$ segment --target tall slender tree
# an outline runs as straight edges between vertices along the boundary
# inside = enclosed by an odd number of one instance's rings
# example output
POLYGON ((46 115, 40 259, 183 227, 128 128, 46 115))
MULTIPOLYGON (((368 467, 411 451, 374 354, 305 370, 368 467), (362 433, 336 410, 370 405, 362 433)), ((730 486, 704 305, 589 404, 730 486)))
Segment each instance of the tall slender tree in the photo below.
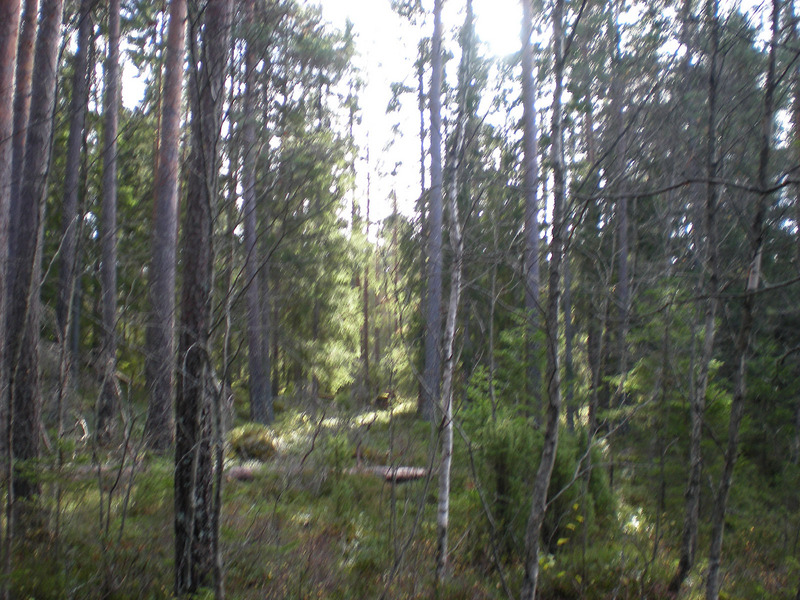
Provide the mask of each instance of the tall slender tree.
POLYGON ((187 200, 182 253, 184 272, 179 348, 178 390, 176 408, 175 497, 175 594, 179 597, 197 592, 199 588, 209 584, 216 564, 214 520, 212 516, 212 501, 214 468, 210 456, 213 436, 209 339, 211 323, 213 250, 213 225, 216 214, 222 111, 231 25, 232 0, 209 0, 198 4, 203 13, 202 29, 190 30, 192 68, 190 82, 192 147, 188 167, 187 200), (196 47, 198 31, 202 31, 201 49, 196 47))
POLYGON ((76 273, 77 238, 80 221, 78 212, 79 184, 81 154, 89 95, 89 76, 88 61, 90 41, 94 25, 91 12, 96 0, 81 0, 78 15, 78 35, 72 83, 72 96, 70 102, 70 122, 64 178, 64 192, 62 204, 62 225, 58 291, 58 296, 56 309, 57 333, 61 344, 67 347, 69 311, 72 303, 76 273))
POLYGON ((149 273, 150 281, 149 292, 151 311, 146 340, 146 376, 149 398, 146 432, 148 444, 153 450, 164 451, 172 444, 173 432, 172 401, 175 363, 174 349, 175 299, 175 285, 179 188, 179 154, 181 103, 187 9, 186 0, 171 0, 166 52, 163 97, 161 103, 161 126, 153 219, 152 258, 149 273))
MULTIPOLYGON (((39 292, 41 277, 42 222, 52 143, 52 128, 57 76, 57 59, 60 40, 63 9, 63 0, 45 0, 41 8, 41 17, 35 46, 34 71, 38 74, 32 83, 29 125, 27 129, 24 163, 19 194, 17 201, 19 209, 12 242, 18 256, 11 283, 8 328, 8 358, 12 367, 10 371, 12 452, 14 461, 12 491, 15 507, 24 510, 40 493, 40 481, 32 474, 26 463, 39 457, 41 395, 39 377, 40 301, 39 292)), ((26 520, 14 522, 24 525, 34 524, 26 520)))
POLYGON ((525 534, 525 573, 521 596, 523 600, 535 599, 539 570, 539 539, 546 510, 547 497, 558 447, 560 414, 562 401, 559 356, 559 330, 558 317, 560 302, 561 275, 566 227, 565 170, 563 144, 563 119, 562 96, 563 91, 565 38, 563 27, 564 0, 555 0, 552 16, 553 30, 553 71, 554 85, 552 111, 551 144, 551 157, 553 169, 553 209, 548 280, 548 296, 545 317, 545 324, 547 359, 546 367, 547 397, 548 401, 541 457, 534 481, 531 507, 525 534))
POLYGON ((0 439, 5 439, 5 419, 8 415, 7 408, 7 364, 5 350, 6 328, 6 313, 8 282, 7 275, 8 269, 10 200, 12 172, 11 165, 13 150, 12 138, 13 132, 14 67, 16 60, 20 12, 20 0, 0 0, 0 439))
POLYGON ((540 410, 541 385, 535 338, 539 326, 541 313, 539 283, 539 261, 540 247, 538 213, 538 137, 535 102, 536 98, 536 78, 534 74, 534 49, 531 39, 533 30, 532 0, 522 0, 523 14, 521 33, 521 40, 523 127, 523 149, 522 160, 525 219, 524 227, 525 235, 524 266, 526 333, 526 390, 535 412, 540 410))
POLYGON ((430 127, 431 184, 429 196, 427 255, 427 277, 423 387, 422 417, 427 420, 432 420, 435 403, 440 391, 441 367, 442 316, 441 312, 443 267, 442 252, 442 235, 443 215, 442 204, 441 109, 442 75, 443 70, 442 57, 442 0, 435 0, 433 9, 434 27, 431 46, 431 87, 429 93, 430 127))
MULTIPOLYGON (((10 197, 10 213, 9 222, 15 229, 19 216, 19 205, 18 198, 21 183, 28 123, 30 111, 32 76, 39 4, 39 0, 25 0, 21 20, 16 61, 13 118, 13 146, 11 166, 12 175, 10 197)), ((9 257, 10 258, 9 269, 14 269, 16 260, 15 245, 15 236, 11 235, 9 257)))
POLYGON ((110 436, 114 409, 119 397, 116 376, 117 354, 116 323, 117 317, 117 171, 117 144, 120 91, 119 82, 120 4, 120 0, 110 0, 108 4, 108 47, 105 65, 105 80, 103 169, 103 180, 101 253, 102 333, 101 363, 103 371, 102 388, 97 413, 97 435, 102 442, 110 436))
POLYGON ((246 28, 244 111, 244 122, 242 135, 243 151, 243 201, 242 210, 244 219, 246 290, 250 408, 250 417, 253 422, 267 423, 272 421, 272 391, 270 382, 269 341, 268 332, 265 328, 264 317, 269 311, 262 308, 265 299, 262 294, 265 290, 266 270, 266 260, 259 251, 258 220, 256 197, 256 158, 259 152, 256 142, 256 110, 258 97, 257 80, 257 66, 258 60, 255 24, 255 0, 247 0, 244 5, 244 21, 246 28))
POLYGON ((626 172, 628 136, 624 102, 624 63, 620 25, 620 14, 623 4, 617 0, 610 0, 610 8, 609 12, 612 49, 611 67, 612 71, 610 90, 614 143, 613 147, 611 172, 617 197, 615 208, 617 243, 617 275, 616 296, 618 320, 617 335, 618 367, 621 378, 617 398, 621 402, 624 398, 623 388, 628 369, 628 354, 627 341, 630 324, 630 285, 629 265, 630 261, 629 222, 629 199, 626 188, 626 172))
POLYGON ((772 0, 771 34, 764 87, 764 97, 759 136, 760 143, 757 176, 757 196, 754 201, 753 214, 748 233, 749 247, 749 264, 742 305, 742 314, 735 345, 736 369, 734 379, 733 397, 731 401, 727 440, 722 471, 714 500, 711 517, 712 527, 706 584, 706 600, 718 600, 720 593, 720 567, 727 503, 739 450, 739 435, 747 388, 747 375, 752 343, 752 334, 755 320, 756 298, 761 278, 762 260, 766 231, 765 223, 768 203, 773 193, 769 189, 769 169, 775 114, 775 98, 778 78, 776 65, 780 34, 781 0, 772 0))
POLYGON ((464 23, 461 34, 461 55, 457 86, 458 102, 455 129, 449 154, 448 167, 449 172, 448 193, 450 220, 449 240, 452 251, 452 259, 450 267, 450 287, 444 336, 442 398, 439 404, 440 416, 441 462, 439 472, 439 482, 437 516, 437 578, 441 581, 445 579, 448 569, 448 545, 451 475, 454 427, 453 394, 454 375, 457 361, 455 340, 458 312, 462 289, 463 260, 464 246, 458 206, 462 180, 462 165, 465 147, 468 89, 471 79, 470 67, 474 43, 474 16, 472 0, 467 0, 464 23))
POLYGON ((695 382, 690 400, 689 473, 685 497, 685 512, 678 570, 670 583, 671 592, 677 593, 694 565, 699 517, 702 467, 702 435, 706 398, 716 330, 716 316, 718 305, 719 280, 716 215, 719 195, 718 176, 717 90, 719 39, 719 0, 707 0, 705 10, 710 38, 710 51, 708 65, 708 103, 706 153, 706 190, 703 209, 695 212, 703 215, 699 230, 704 234, 703 257, 703 271, 701 279, 704 301, 703 341, 696 374, 692 372, 695 382))

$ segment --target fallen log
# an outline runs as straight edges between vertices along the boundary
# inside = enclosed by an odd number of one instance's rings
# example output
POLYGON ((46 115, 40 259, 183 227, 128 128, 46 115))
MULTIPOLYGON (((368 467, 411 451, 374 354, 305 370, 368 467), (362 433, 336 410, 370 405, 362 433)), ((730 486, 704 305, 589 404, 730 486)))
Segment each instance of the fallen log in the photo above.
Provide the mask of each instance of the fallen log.
POLYGON ((392 466, 378 465, 376 466, 362 466, 353 468, 349 470, 349 474, 361 474, 366 473, 375 475, 382 478, 391 483, 402 483, 422 479, 428 475, 428 469, 423 467, 403 466, 392 466))

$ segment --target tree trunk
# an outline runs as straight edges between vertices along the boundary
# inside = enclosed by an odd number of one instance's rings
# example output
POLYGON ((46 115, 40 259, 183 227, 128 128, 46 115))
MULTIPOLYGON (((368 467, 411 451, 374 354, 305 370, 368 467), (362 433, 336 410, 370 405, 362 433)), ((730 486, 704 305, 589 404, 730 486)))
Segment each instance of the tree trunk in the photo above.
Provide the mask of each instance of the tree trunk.
POLYGON ((526 390, 534 414, 539 418, 541 410, 541 377, 538 362, 538 351, 534 338, 539 328, 541 311, 539 285, 540 269, 539 260, 540 238, 539 233, 537 192, 539 179, 538 168, 538 133, 536 123, 536 80, 533 73, 534 63, 534 49, 531 40, 533 24, 532 0, 522 0, 523 14, 521 38, 523 125, 523 193, 525 204, 525 240, 524 263, 526 331, 526 390))
MULTIPOLYGON (((426 132, 425 127, 425 104, 424 81, 425 66, 424 41, 421 41, 418 46, 418 58, 416 64, 418 88, 417 95, 419 116, 420 172, 420 195, 418 203, 419 218, 421 225, 421 245, 418 255, 420 273, 425 273, 426 263, 426 246, 428 242, 428 217, 426 213, 426 169, 425 160, 426 156, 425 145, 426 132)), ((419 377, 418 382, 418 413, 424 416, 426 398, 424 377, 419 377)), ((427 315, 427 290, 423 287, 420 308, 422 314, 427 315)), ((417 366, 423 374, 425 365, 418 362, 417 366)))
POLYGON ((556 0, 553 10, 553 24, 554 82, 552 124, 553 202, 552 233, 548 285, 548 298, 545 317, 547 360, 546 377, 548 402, 545 431, 540 462, 534 482, 531 509, 525 533, 525 572, 521 596, 523 600, 535 599, 539 570, 539 538, 546 510, 546 501, 558 445, 558 431, 561 406, 561 385, 558 352, 558 317, 560 294, 560 276, 564 250, 565 214, 565 181, 563 147, 563 120, 561 100, 563 86, 564 52, 563 15, 565 0, 556 0))
POLYGON ((119 397, 119 392, 116 378, 117 352, 116 330, 117 308, 116 296, 117 288, 116 264, 117 260, 117 144, 119 101, 120 97, 119 86, 120 0, 108 0, 108 53, 105 65, 105 85, 104 130, 102 223, 101 252, 102 330, 103 334, 101 361, 103 372, 102 392, 99 399, 97 429, 98 440, 102 442, 109 440, 112 429, 113 416, 119 397))
MULTIPOLYGON (((371 390, 370 384, 369 331, 369 259, 365 256, 364 265, 362 292, 362 313, 363 317, 362 332, 362 343, 361 354, 365 394, 368 401, 372 399, 370 394, 371 390)), ((367 186, 365 220, 365 239, 366 247, 369 248, 370 210, 370 173, 369 146, 367 146, 367 186)))
MULTIPOLYGON (((18 200, 19 210, 14 246, 19 257, 11 284, 8 331, 10 369, 12 454, 15 461, 12 486, 15 508, 17 514, 34 500, 41 490, 37 475, 31 475, 30 466, 24 463, 38 459, 39 451, 41 396, 38 370, 39 366, 38 355, 40 331, 40 300, 42 224, 52 141, 52 131, 57 75, 57 58, 60 39, 63 5, 62 0, 49 0, 43 3, 39 30, 36 40, 34 67, 37 77, 33 80, 29 123, 25 145, 25 157, 18 200)), ((26 527, 36 524, 15 518, 15 522, 26 527)))
POLYGON ((453 143, 449 161, 450 171, 448 196, 450 204, 450 242, 453 252, 450 279, 449 299, 444 337, 444 361, 441 406, 441 420, 439 426, 441 445, 441 461, 439 475, 437 522, 437 578, 441 583, 448 575, 448 541, 451 475, 453 444, 453 382, 456 363, 455 348, 456 327, 462 284, 463 256, 463 241, 459 219, 458 201, 461 188, 462 163, 465 145, 465 123, 467 115, 467 96, 470 83, 470 66, 473 43, 474 18, 472 0, 467 0, 465 21, 462 32, 461 55, 458 77, 458 105, 453 143))
MULTIPOLYGON (((792 74, 792 116, 794 156, 795 168, 800 168, 800 65, 795 65, 792 74)), ((795 401, 794 414, 794 427, 791 460, 794 465, 800 463, 800 397, 795 401)), ((795 47, 800 47, 800 29, 797 22, 798 16, 794 12, 794 2, 789 3, 792 41, 795 47)), ((796 183, 794 187, 794 201, 795 223, 800 223, 800 183, 796 183)), ((795 249, 795 268, 800 274, 800 235, 797 235, 795 249)), ((800 595, 800 588, 797 593, 800 595)))
POLYGON ((425 346, 425 361, 423 377, 423 388, 422 417, 429 422, 433 417, 434 401, 439 397, 441 370, 442 315, 441 314, 443 265, 442 258, 442 225, 443 221, 442 198, 441 122, 442 60, 442 25, 441 20, 442 0, 434 0, 434 25, 431 61, 432 68, 431 87, 429 95, 429 106, 431 118, 430 136, 431 178, 427 255, 428 263, 427 276, 425 346))
POLYGON ((697 230, 705 232, 704 259, 701 288, 705 297, 704 326, 703 344, 697 372, 690 375, 695 378, 690 404, 689 474, 685 496, 685 513, 678 570, 669 587, 672 593, 677 594, 693 566, 696 552, 700 501, 702 466, 702 435, 709 371, 713 354, 718 303, 718 273, 716 215, 719 189, 715 182, 718 176, 717 127, 716 117, 717 105, 717 63, 719 42, 718 0, 708 0, 706 9, 711 29, 711 41, 709 62, 708 97, 708 127, 706 144, 706 172, 707 178, 705 204, 703 212, 703 223, 697 230))
POLYGON ((79 225, 78 203, 80 184, 82 143, 84 138, 85 118, 89 96, 88 52, 94 23, 90 12, 95 0, 81 0, 79 12, 78 37, 72 84, 72 95, 70 107, 70 125, 65 168, 64 193, 62 208, 62 236, 60 254, 58 293, 56 313, 58 341, 67 349, 68 324, 74 291, 76 272, 77 236, 79 225))
POLYGON ((158 166, 156 177, 152 247, 149 292, 152 314, 147 330, 146 345, 146 379, 149 392, 148 414, 145 429, 149 448, 162 453, 170 446, 173 437, 172 402, 175 359, 174 355, 175 287, 177 220, 179 196, 179 160, 181 97, 187 7, 186 0, 171 0, 165 67, 158 166))
POLYGON ((563 286, 562 309, 564 317, 564 357, 565 399, 568 429, 573 433, 575 429, 575 422, 576 408, 574 404, 574 371, 573 350, 575 330, 572 318, 571 273, 569 262, 565 256, 563 268, 563 286))
POLYGON ((740 327, 736 341, 736 355, 737 367, 734 383, 734 393, 731 402, 727 444, 722 472, 712 510, 712 528, 706 584, 706 600, 718 600, 720 589, 719 573, 727 503, 738 453, 739 430, 745 404, 748 359, 751 351, 751 336, 754 320, 755 303, 761 272, 761 262, 764 243, 766 209, 771 194, 766 191, 768 187, 770 148, 772 140, 774 113, 774 97, 776 85, 776 56, 779 38, 780 0, 772 0, 772 27, 767 72, 765 81, 764 110, 762 117, 760 137, 761 146, 759 160, 757 185, 760 191, 756 200, 753 220, 749 232, 751 246, 749 271, 744 294, 740 327))
POLYGON ((272 402, 270 380, 268 335, 264 328, 263 314, 269 310, 262 307, 262 278, 266 281, 268 277, 258 249, 258 223, 256 201, 256 158, 257 154, 255 112, 257 102, 256 67, 258 60, 255 47, 255 37, 252 30, 254 19, 254 0, 248 0, 244 7, 244 19, 249 31, 245 55, 245 83, 243 139, 243 201, 242 208, 244 219, 246 290, 250 410, 250 419, 255 422, 267 423, 272 421, 272 402))
POLYGON ((192 48, 191 61, 192 146, 189 162, 183 253, 184 276, 179 351, 179 371, 176 407, 175 504, 175 595, 179 597, 196 593, 199 588, 208 586, 215 569, 214 541, 216 537, 212 508, 214 472, 211 453, 213 431, 210 380, 210 349, 208 345, 211 323, 213 251, 213 225, 216 214, 222 109, 231 24, 232 0, 209 0, 205 7, 201 50, 196 54, 195 42, 198 31, 191 31, 192 48))
MULTIPOLYGON (((25 157, 25 148, 30 111, 32 78, 39 0, 25 0, 19 33, 15 79, 15 90, 13 114, 13 146, 11 168, 10 212, 9 221, 12 232, 17 230, 20 210, 19 196, 25 157)), ((16 238, 12 233, 10 238, 9 259, 9 281, 13 280, 13 273, 18 255, 15 248, 16 238)))
POLYGON ((617 338, 618 366, 620 381, 616 394, 616 399, 620 404, 625 402, 624 382, 627 376, 628 362, 627 338, 630 325, 630 287, 629 264, 630 260, 629 235, 629 201, 625 184, 627 155, 627 137, 623 98, 624 86, 623 75, 624 69, 619 26, 619 14, 622 6, 617 4, 618 0, 611 0, 611 26, 614 43, 612 64, 611 93, 612 110, 616 133, 612 175, 616 183, 615 188, 618 199, 616 205, 616 229, 618 246, 617 263, 617 309, 618 315, 617 338))
POLYGON ((450 292, 444 341, 445 347, 441 407, 441 420, 439 425, 441 444, 441 461, 439 473, 437 520, 437 579, 442 582, 448 575, 448 540, 451 472, 453 445, 453 384, 455 365, 455 330, 462 283, 463 245, 458 218, 457 198, 452 197, 450 238, 454 253, 450 281, 450 292))
POLYGON ((16 62, 17 44, 19 30, 20 4, 19 0, 0 0, 0 438, 3 442, 0 447, 5 448, 7 425, 7 363, 5 349, 7 292, 9 287, 7 276, 8 271, 10 195, 12 175, 11 166, 13 151, 13 137, 14 66, 16 62))

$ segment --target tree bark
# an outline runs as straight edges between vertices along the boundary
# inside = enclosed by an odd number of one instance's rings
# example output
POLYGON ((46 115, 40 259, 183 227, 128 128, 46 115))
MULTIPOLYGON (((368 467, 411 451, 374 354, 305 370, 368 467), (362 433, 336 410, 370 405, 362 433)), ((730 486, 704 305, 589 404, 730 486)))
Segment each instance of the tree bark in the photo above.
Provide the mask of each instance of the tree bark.
POLYGON ((175 596, 180 597, 194 593, 210 584, 216 564, 212 507, 214 473, 211 452, 213 430, 210 379, 210 350, 208 346, 211 322, 213 251, 213 224, 216 213, 222 109, 231 24, 232 0, 210 0, 206 3, 202 31, 202 48, 195 54, 196 31, 192 31, 191 73, 192 147, 189 162, 183 248, 184 275, 179 350, 179 371, 176 406, 175 500, 175 596))
POLYGON ((764 243, 766 208, 771 194, 766 191, 768 187, 770 150, 772 139, 774 112, 774 98, 776 86, 776 56, 779 39, 780 0, 772 0, 772 15, 771 38, 765 83, 764 110, 762 117, 760 137, 761 145, 759 159, 757 184, 760 191, 756 200, 753 219, 749 230, 750 250, 750 265, 744 294, 740 327, 736 341, 736 367, 733 397, 731 401, 727 443, 723 467, 712 510, 712 527, 706 584, 706 600, 718 600, 720 591, 720 565, 727 503, 738 453, 739 430, 745 404, 748 361, 751 349, 751 337, 754 320, 755 303, 761 272, 761 262, 764 243))
POLYGON ((156 176, 152 249, 150 272, 149 293, 152 315, 147 329, 146 346, 146 379, 149 392, 148 414, 145 429, 149 448, 162 453, 170 446, 173 437, 172 400, 174 385, 174 329, 177 220, 179 196, 179 160, 181 97, 187 7, 186 0, 171 0, 165 67, 158 166, 156 176))
MULTIPOLYGON (((12 483, 12 492, 17 515, 34 501, 40 492, 40 482, 24 464, 39 457, 41 396, 38 369, 38 355, 40 331, 40 300, 42 223, 52 144, 53 120, 57 74, 57 58, 60 39, 63 5, 62 0, 48 0, 42 4, 42 12, 35 50, 34 67, 37 77, 32 81, 30 115, 25 145, 25 155, 18 200, 19 210, 14 246, 19 256, 11 283, 8 328, 8 357, 11 362, 9 385, 12 397, 10 415, 14 469, 12 483)), ((36 524, 16 517, 14 522, 27 527, 36 524)))
POLYGON ((13 132, 14 68, 16 61, 20 13, 20 0, 0 0, 0 439, 5 440, 7 428, 6 419, 8 415, 6 400, 8 396, 7 382, 6 337, 6 312, 8 284, 9 220, 12 172, 11 167, 13 151, 13 132))
POLYGON ((117 289, 117 238, 116 234, 117 218, 117 144, 119 101, 120 97, 119 82, 120 0, 108 0, 108 53, 105 65, 105 84, 103 176, 102 221, 101 253, 102 333, 101 363, 103 370, 103 380, 97 415, 97 435, 100 442, 108 441, 112 431, 113 416, 119 397, 118 383, 116 379, 117 349, 116 331, 117 309, 116 295, 117 289))
MULTIPOLYGON (((15 77, 15 90, 13 114, 13 146, 11 168, 10 210, 9 221, 12 233, 19 227, 19 194, 25 157, 25 148, 30 111, 32 78, 39 0, 25 0, 18 40, 18 44, 15 77)), ((9 282, 12 278, 18 255, 15 248, 16 239, 13 233, 10 238, 9 259, 9 282)))
POLYGON ((431 88, 429 94, 429 104, 431 123, 430 131, 431 181, 428 223, 426 316, 425 341, 425 361, 423 377, 423 390, 422 417, 429 422, 433 417, 434 400, 439 397, 441 373, 441 365, 442 317, 441 313, 443 266, 442 257, 442 227, 443 221, 442 198, 441 121, 442 61, 442 24, 441 20, 442 0, 434 0, 433 16, 434 20, 431 61, 432 67, 431 88))
POLYGON ((461 187, 462 164, 465 146, 465 123, 467 116, 467 96, 470 83, 470 66, 473 43, 474 17, 472 0, 467 0, 465 21, 462 32, 462 46, 458 77, 458 111, 449 163, 450 171, 448 196, 450 204, 450 242, 453 253, 450 277, 450 291, 444 337, 444 359, 441 406, 441 420, 439 426, 441 449, 441 461, 439 473, 437 520, 437 578, 441 583, 448 575, 448 541, 451 473, 453 446, 453 382, 456 363, 455 348, 456 327, 462 284, 463 258, 463 243, 458 204, 461 187))
POLYGON ((558 431, 561 408, 561 383, 558 352, 558 316, 560 300, 560 279, 564 248, 565 212, 565 180, 563 146, 563 128, 562 101, 564 62, 564 43, 563 22, 564 0, 555 0, 553 11, 553 47, 554 81, 551 146, 553 170, 553 210, 548 283, 548 298, 545 316, 547 358, 546 377, 548 402, 544 437, 541 457, 534 482, 531 509, 525 533, 525 572, 521 596, 523 600, 535 599, 539 570, 539 539, 546 510, 546 502, 558 446, 558 431))
POLYGON ((526 392, 530 399, 534 414, 539 418, 541 409, 541 376, 539 367, 537 346, 534 339, 539 328, 541 311, 539 283, 540 273, 539 256, 540 244, 537 195, 539 179, 538 166, 538 132, 536 122, 536 82, 533 71, 534 65, 534 49, 531 40, 533 24, 533 13, 532 0, 522 0, 523 14, 521 37, 523 128, 523 193, 525 205, 525 219, 524 228, 525 234, 524 267, 526 330, 526 392))

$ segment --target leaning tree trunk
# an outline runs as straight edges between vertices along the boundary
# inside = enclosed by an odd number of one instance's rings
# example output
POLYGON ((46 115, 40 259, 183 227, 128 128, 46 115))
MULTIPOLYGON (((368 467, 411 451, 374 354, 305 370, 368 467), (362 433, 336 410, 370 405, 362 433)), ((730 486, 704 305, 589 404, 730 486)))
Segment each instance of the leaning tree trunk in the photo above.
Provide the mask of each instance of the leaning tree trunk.
POLYGON ((538 134, 536 122, 536 79, 533 72, 534 66, 534 49, 531 40, 533 24, 532 7, 532 0, 522 0, 523 14, 521 34, 522 51, 521 56, 522 72, 523 134, 523 193, 525 205, 525 246, 524 253, 526 338, 526 393, 530 399, 534 414, 539 418, 541 410, 541 377, 537 361, 538 357, 537 346, 534 339, 539 327, 541 314, 539 283, 540 272, 539 257, 539 242, 538 203, 537 194, 539 178, 538 169, 538 134))
MULTIPOLYGON (((37 476, 31 474, 31 464, 39 455, 41 394, 38 372, 38 355, 40 331, 41 234, 52 138, 52 130, 57 74, 57 58, 60 39, 63 5, 62 0, 49 0, 43 3, 39 30, 36 41, 34 69, 38 76, 33 81, 29 124, 25 145, 25 157, 18 201, 19 211, 14 233, 14 244, 18 258, 11 283, 8 328, 8 348, 10 364, 9 382, 12 398, 10 410, 13 464, 12 492, 17 515, 34 501, 39 494, 41 485, 37 476)), ((20 526, 33 526, 33 522, 14 518, 20 526)))
POLYGON ((165 67, 158 166, 156 175, 152 251, 149 288, 151 315, 146 338, 146 378, 149 394, 148 414, 145 428, 148 444, 153 450, 164 452, 172 442, 173 421, 171 413, 174 376, 175 273, 177 237, 180 124, 185 30, 187 9, 186 0, 171 0, 165 67))
POLYGON ((434 20, 431 61, 432 71, 429 105, 431 123, 430 130, 431 182, 428 223, 426 315, 422 415, 425 420, 432 420, 434 404, 439 395, 441 371, 441 363, 442 317, 441 313, 443 268, 442 255, 442 225, 443 221, 442 198, 441 121, 441 100, 443 67, 442 60, 442 24, 441 20, 442 0, 434 0, 433 16, 434 20))
POLYGON ((708 118, 706 148, 706 192, 702 226, 697 229, 705 232, 703 272, 705 302, 703 343, 697 372, 690 375, 695 378, 694 392, 690 400, 689 474, 685 496, 685 513, 678 570, 670 583, 669 590, 676 595, 694 565, 696 551, 700 501, 702 466, 701 442, 710 367, 713 354, 718 303, 718 274, 716 217, 719 189, 715 181, 718 175, 717 138, 717 63, 719 42, 718 0, 708 0, 706 9, 711 28, 711 39, 708 87, 708 118))
POLYGON ((751 336, 754 322, 755 302, 759 283, 765 232, 765 218, 768 201, 771 195, 768 191, 769 164, 775 107, 774 98, 776 87, 776 56, 779 40, 780 0, 773 0, 771 39, 765 84, 764 103, 760 136, 761 144, 758 171, 758 197, 755 203, 754 216, 749 230, 750 250, 750 263, 744 296, 740 326, 736 341, 736 356, 737 366, 734 385, 734 393, 731 402, 727 444, 722 472, 712 510, 712 528, 706 584, 706 600, 718 600, 720 588, 720 564, 727 503, 738 453, 739 429, 744 410, 748 361, 751 349, 751 336))
POLYGON ((554 83, 552 121, 553 204, 552 233, 548 282, 548 298, 545 316, 547 359, 546 375, 548 404, 541 458, 534 482, 531 508, 525 535, 525 572, 521 596, 523 600, 533 600, 536 593, 539 570, 539 540, 546 509, 546 501, 558 445, 558 431, 561 408, 561 383, 558 352, 558 316, 560 300, 560 276, 564 250, 565 216, 565 179, 563 149, 563 121, 561 99, 563 86, 564 50, 563 18, 564 0, 556 0, 553 11, 553 45, 554 83))
POLYGON ((108 441, 111 433, 114 411, 118 401, 119 393, 116 377, 117 351, 116 329, 117 309, 116 297, 117 287, 117 238, 116 234, 117 218, 117 146, 119 99, 119 49, 120 27, 120 0, 110 0, 108 7, 108 53, 105 66, 105 126, 104 130, 102 222, 101 252, 102 332, 101 364, 103 369, 103 380, 97 415, 97 437, 100 442, 108 441))
POLYGON ((192 31, 192 66, 191 88, 192 112, 192 146, 189 162, 183 253, 184 276, 179 351, 178 390, 176 404, 175 502, 175 595, 180 597, 194 593, 210 584, 217 560, 214 553, 216 534, 212 509, 214 470, 211 453, 213 431, 210 380, 210 350, 208 346, 211 322, 213 253, 212 242, 217 199, 222 109, 231 24, 232 0, 209 0, 205 7, 200 54, 195 54, 194 41, 198 32, 192 31))

